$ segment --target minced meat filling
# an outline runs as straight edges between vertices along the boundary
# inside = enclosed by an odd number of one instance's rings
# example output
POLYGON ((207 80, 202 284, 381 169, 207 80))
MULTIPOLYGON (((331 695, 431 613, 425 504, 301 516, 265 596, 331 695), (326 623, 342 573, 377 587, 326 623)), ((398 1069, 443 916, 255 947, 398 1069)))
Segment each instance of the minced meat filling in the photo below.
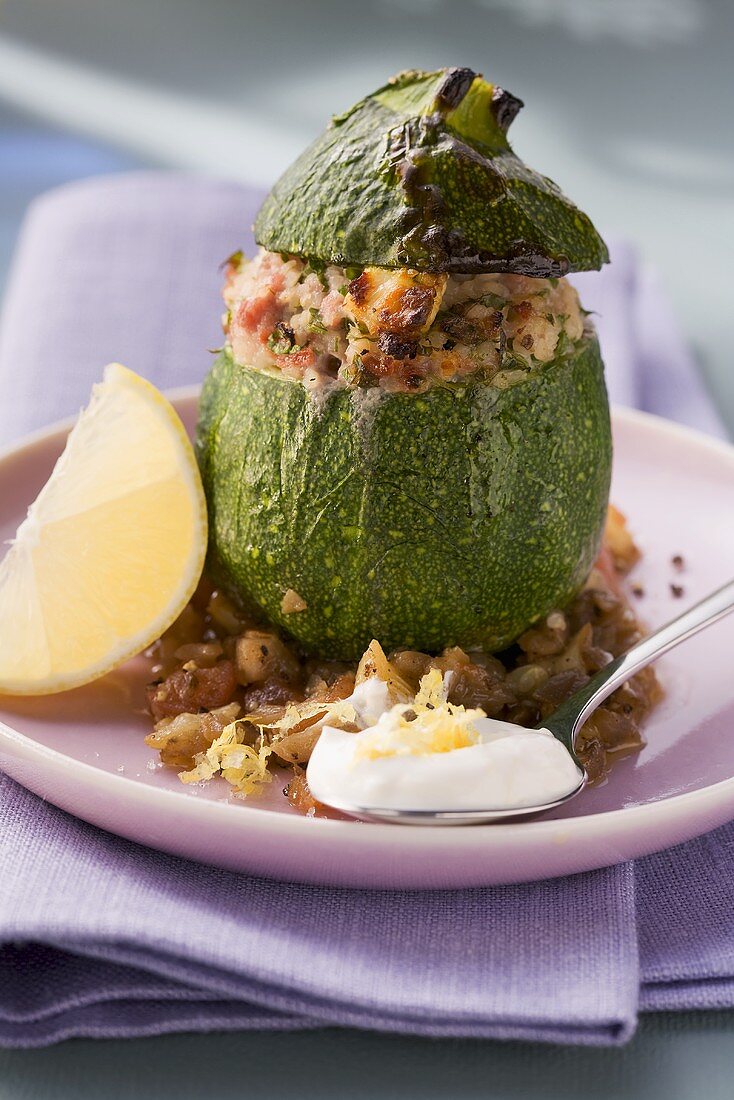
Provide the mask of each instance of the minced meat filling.
POLYGON ((334 379, 350 385, 378 385, 392 391, 422 392, 436 381, 453 381, 478 371, 499 388, 514 384, 532 366, 549 362, 584 335, 585 316, 574 288, 566 279, 539 279, 516 275, 436 275, 403 269, 314 267, 305 261, 261 250, 251 261, 236 253, 226 265, 224 330, 236 362, 262 369, 277 369, 314 389, 334 379))

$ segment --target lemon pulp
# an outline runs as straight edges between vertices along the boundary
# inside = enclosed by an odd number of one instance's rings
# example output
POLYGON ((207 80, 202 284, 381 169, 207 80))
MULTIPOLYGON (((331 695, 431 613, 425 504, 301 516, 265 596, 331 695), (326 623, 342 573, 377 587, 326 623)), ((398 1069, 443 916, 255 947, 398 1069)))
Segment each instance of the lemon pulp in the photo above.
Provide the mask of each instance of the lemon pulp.
POLYGON ((192 595, 203 567, 207 541, 206 503, 192 447, 176 411, 152 384, 117 363, 106 368, 103 382, 93 388, 90 404, 81 414, 50 477, 30 509, 0 567, 0 693, 43 694, 65 690, 96 679, 151 643, 174 621, 192 595))

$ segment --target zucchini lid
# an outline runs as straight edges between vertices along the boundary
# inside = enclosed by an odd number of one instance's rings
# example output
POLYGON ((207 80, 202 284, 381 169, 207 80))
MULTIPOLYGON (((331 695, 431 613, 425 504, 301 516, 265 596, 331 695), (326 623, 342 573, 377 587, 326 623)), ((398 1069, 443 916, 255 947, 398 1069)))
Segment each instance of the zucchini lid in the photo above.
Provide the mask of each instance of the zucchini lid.
POLYGON ((279 179, 260 211, 254 226, 257 243, 269 250, 342 266, 408 267, 427 272, 509 272, 539 277, 557 277, 573 271, 597 269, 608 260, 607 248, 588 217, 569 201, 552 181, 531 169, 513 152, 505 133, 523 104, 518 98, 464 67, 429 72, 411 71, 400 74, 337 118, 279 179))

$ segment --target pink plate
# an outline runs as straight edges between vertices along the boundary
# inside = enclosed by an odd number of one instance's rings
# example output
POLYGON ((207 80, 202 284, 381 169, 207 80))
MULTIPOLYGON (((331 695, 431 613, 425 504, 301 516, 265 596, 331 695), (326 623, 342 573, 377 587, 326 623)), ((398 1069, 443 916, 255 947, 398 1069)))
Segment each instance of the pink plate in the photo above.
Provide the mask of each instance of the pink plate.
MULTIPOLYGON (((734 619, 730 617, 678 649, 660 665, 667 696, 647 726, 648 745, 638 756, 619 762, 606 783, 588 791, 562 811, 538 821, 469 828, 415 827, 303 818, 291 812, 276 781, 262 798, 247 804, 230 800, 225 782, 216 780, 205 787, 184 787, 173 772, 163 768, 142 740, 149 726, 142 708, 144 662, 134 661, 95 684, 58 697, 0 699, 0 769, 31 790, 80 818, 143 844, 200 861, 271 877, 359 887, 404 888, 452 888, 523 881, 592 869, 642 855, 694 837, 734 817, 734 619)), ((618 409, 614 418, 616 451, 613 499, 625 512, 645 555, 637 577, 644 589, 639 608, 650 625, 658 625, 731 577, 734 560, 734 448, 649 415, 618 409), (686 567, 678 574, 670 559, 683 554, 686 567), (685 590, 676 598, 672 583, 685 590)), ((68 423, 37 435, 0 456, 0 543, 12 536, 63 447, 68 423)), ((195 422, 197 396, 188 390, 176 395, 175 403, 188 426, 195 422)))

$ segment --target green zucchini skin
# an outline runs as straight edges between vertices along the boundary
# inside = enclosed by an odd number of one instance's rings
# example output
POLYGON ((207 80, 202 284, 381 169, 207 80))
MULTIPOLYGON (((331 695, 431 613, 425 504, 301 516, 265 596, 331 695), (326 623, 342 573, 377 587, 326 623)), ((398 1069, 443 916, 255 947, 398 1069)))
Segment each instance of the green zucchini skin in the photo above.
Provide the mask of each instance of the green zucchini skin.
POLYGON ((582 587, 598 551, 605 519, 611 468, 611 432, 602 363, 596 338, 590 335, 560 359, 529 371, 524 380, 503 391, 475 375, 416 395, 340 387, 315 400, 298 381, 236 365, 226 350, 219 355, 202 389, 197 450, 209 507, 211 569, 218 582, 297 640, 305 651, 326 657, 358 658, 373 637, 387 649, 404 646, 435 652, 450 644, 501 651, 536 619, 563 604, 582 587), (290 587, 308 603, 305 612, 282 614, 280 601, 290 587))
POLYGON ((510 272, 544 277, 597 268, 609 260, 606 246, 591 222, 550 180, 534 171, 513 152, 505 133, 522 102, 466 69, 403 73, 340 115, 279 179, 255 220, 255 238, 265 249, 339 265, 406 267, 429 272, 510 272))

